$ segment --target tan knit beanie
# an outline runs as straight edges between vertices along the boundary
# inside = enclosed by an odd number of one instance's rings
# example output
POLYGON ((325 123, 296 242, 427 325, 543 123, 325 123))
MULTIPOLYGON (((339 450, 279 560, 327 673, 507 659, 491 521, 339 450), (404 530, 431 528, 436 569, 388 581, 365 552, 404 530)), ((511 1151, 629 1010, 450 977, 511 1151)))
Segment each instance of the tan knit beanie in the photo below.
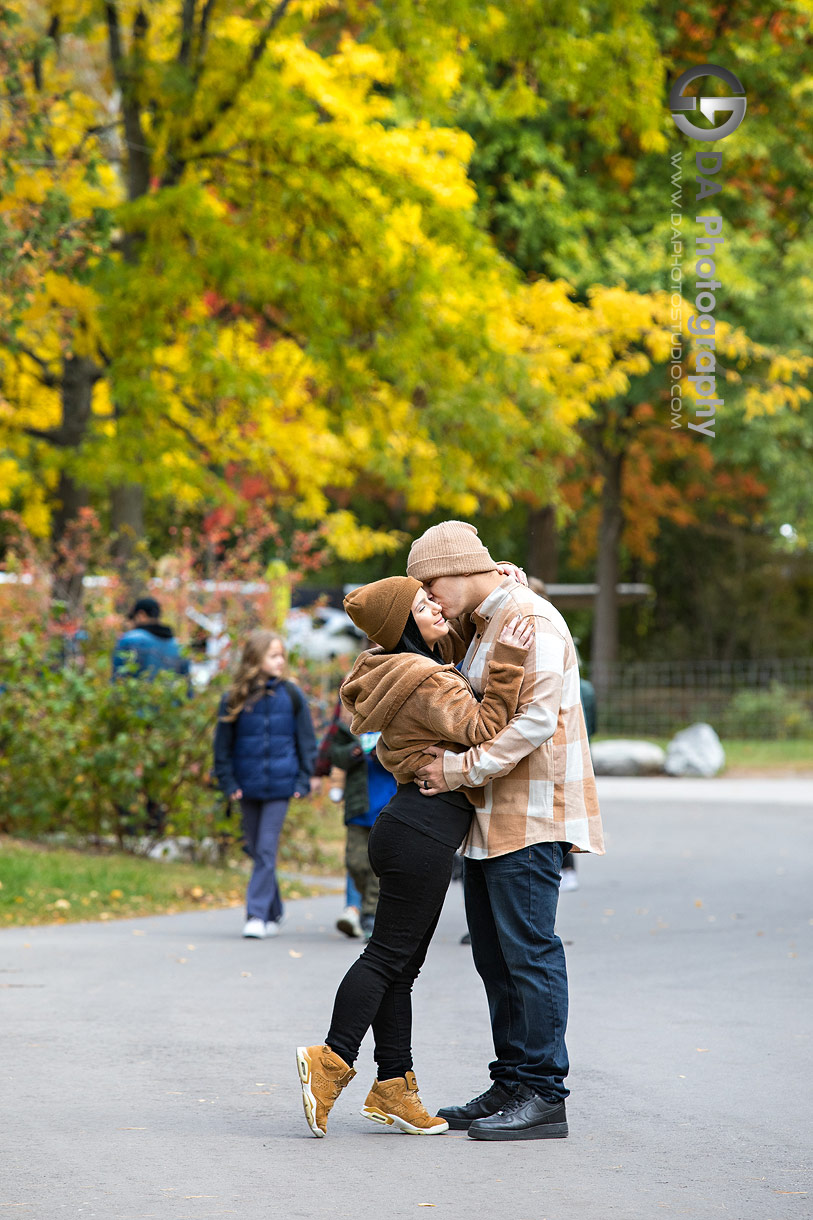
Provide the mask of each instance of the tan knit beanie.
POLYGON ((344 600, 345 611, 359 629, 365 632, 368 637, 387 651, 392 650, 398 642, 407 623, 415 597, 421 586, 419 581, 410 577, 397 576, 373 582, 352 591, 344 600))
POLYGON ((422 582, 444 576, 473 574, 494 570, 496 566, 487 549, 479 539, 477 529, 469 523, 454 520, 441 523, 430 528, 412 544, 407 563, 408 575, 422 582))

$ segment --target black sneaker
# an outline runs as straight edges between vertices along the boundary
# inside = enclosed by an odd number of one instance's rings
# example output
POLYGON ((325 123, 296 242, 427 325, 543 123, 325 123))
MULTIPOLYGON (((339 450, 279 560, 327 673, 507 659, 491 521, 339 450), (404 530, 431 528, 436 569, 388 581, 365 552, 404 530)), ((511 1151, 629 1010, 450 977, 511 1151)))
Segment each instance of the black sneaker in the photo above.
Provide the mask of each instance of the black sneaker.
POLYGON ((462 1106, 448 1107, 437 1111, 438 1116, 444 1118, 452 1130, 467 1130, 473 1121, 495 1114, 512 1099, 517 1086, 513 1084, 505 1084, 496 1080, 489 1089, 462 1106))
POLYGON ((468 1128, 469 1138, 494 1141, 564 1138, 569 1134, 564 1100, 552 1103, 545 1100, 523 1084, 518 1084, 514 1094, 499 1112, 472 1122, 468 1128))

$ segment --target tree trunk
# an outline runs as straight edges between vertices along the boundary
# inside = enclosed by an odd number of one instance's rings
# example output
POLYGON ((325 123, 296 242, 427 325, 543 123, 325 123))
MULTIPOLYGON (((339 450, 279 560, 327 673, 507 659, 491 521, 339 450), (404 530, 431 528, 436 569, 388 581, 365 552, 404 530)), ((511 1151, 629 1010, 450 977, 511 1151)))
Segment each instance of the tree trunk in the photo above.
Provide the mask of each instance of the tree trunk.
POLYGON ((617 587, 620 565, 620 544, 623 521, 621 498, 621 482, 623 459, 621 454, 605 454, 601 520, 599 532, 597 570, 598 593, 596 597, 591 656, 591 676, 598 698, 608 690, 612 663, 618 659, 618 620, 617 587))
MULTIPOLYGON (((56 504, 52 515, 51 538, 54 550, 53 598, 66 603, 71 614, 75 614, 81 604, 84 567, 77 556, 71 555, 69 535, 71 525, 77 520, 80 510, 89 504, 88 491, 78 483, 68 469, 63 468, 60 473, 56 504)), ((84 441, 90 420, 93 387, 99 376, 99 369, 93 361, 84 357, 70 357, 64 361, 61 388, 62 422, 51 438, 59 450, 76 451, 84 441)))
POLYGON ((51 534, 54 551, 52 591, 52 599, 66 604, 69 615, 73 617, 82 605, 84 567, 70 555, 68 539, 70 525, 77 520, 80 510, 88 506, 89 500, 87 490, 73 479, 64 469, 60 473, 57 491, 57 503, 53 512, 51 534))
POLYGON ((113 542, 112 546, 114 558, 123 564, 129 564, 135 556, 137 544, 144 537, 144 487, 139 483, 124 483, 113 488, 111 492, 111 523, 113 535, 113 542))
POLYGON ((552 504, 544 507, 531 509, 528 515, 526 541, 526 564, 529 575, 536 576, 548 584, 556 581, 558 573, 558 537, 556 529, 556 512, 552 504))
POLYGON ((144 537, 144 488, 141 484, 125 483, 112 488, 111 496, 112 553, 122 584, 122 600, 129 602, 144 593, 150 567, 140 545, 144 537))
MULTIPOLYGON (((144 83, 145 65, 145 44, 149 29, 149 21, 143 8, 139 8, 134 19, 132 41, 128 58, 123 48, 117 12, 110 10, 108 14, 109 49, 112 66, 121 91, 120 111, 125 135, 125 169, 128 199, 132 202, 146 196, 150 189, 152 169, 152 146, 143 123, 141 91, 144 83)), ((129 587, 141 582, 142 576, 136 557, 138 544, 145 535, 144 516, 145 499, 143 484, 125 483, 112 488, 111 496, 112 551, 121 568, 125 583, 129 587)), ((128 229, 123 235, 122 248, 125 261, 133 266, 139 262, 145 234, 137 229, 128 229)), ((191 36, 190 23, 194 14, 194 4, 185 3, 182 14, 185 40, 191 36)), ((116 403, 116 415, 120 415, 121 407, 116 403)), ((188 45, 183 52, 188 55, 188 45)))

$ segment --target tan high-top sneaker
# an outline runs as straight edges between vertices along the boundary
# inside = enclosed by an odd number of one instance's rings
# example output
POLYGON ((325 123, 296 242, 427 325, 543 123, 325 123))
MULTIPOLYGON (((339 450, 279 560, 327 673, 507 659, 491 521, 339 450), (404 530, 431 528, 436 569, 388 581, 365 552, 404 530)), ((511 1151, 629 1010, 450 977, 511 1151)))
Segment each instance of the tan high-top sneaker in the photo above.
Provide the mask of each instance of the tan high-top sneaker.
POLYGON ((312 1131, 319 1139, 325 1136, 328 1115, 341 1091, 357 1073, 325 1044, 297 1048, 297 1065, 301 1083, 305 1116, 312 1131))
POLYGON ((443 1119, 429 1114, 420 1100, 416 1079, 413 1071, 408 1071, 405 1076, 384 1081, 376 1081, 370 1091, 361 1114, 372 1121, 385 1125, 397 1125, 403 1132, 419 1135, 441 1134, 448 1130, 448 1123, 443 1119))

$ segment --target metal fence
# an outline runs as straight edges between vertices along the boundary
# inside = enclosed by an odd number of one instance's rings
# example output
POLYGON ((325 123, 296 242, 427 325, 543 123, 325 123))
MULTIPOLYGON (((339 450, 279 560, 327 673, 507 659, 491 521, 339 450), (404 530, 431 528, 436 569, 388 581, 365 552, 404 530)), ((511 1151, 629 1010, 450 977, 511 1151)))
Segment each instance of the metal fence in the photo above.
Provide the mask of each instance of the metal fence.
POLYGON ((600 680, 595 676, 598 700, 598 731, 603 734, 666 737, 696 721, 708 721, 722 736, 758 738, 813 737, 813 657, 728 662, 714 661, 617 662, 605 667, 600 680))

